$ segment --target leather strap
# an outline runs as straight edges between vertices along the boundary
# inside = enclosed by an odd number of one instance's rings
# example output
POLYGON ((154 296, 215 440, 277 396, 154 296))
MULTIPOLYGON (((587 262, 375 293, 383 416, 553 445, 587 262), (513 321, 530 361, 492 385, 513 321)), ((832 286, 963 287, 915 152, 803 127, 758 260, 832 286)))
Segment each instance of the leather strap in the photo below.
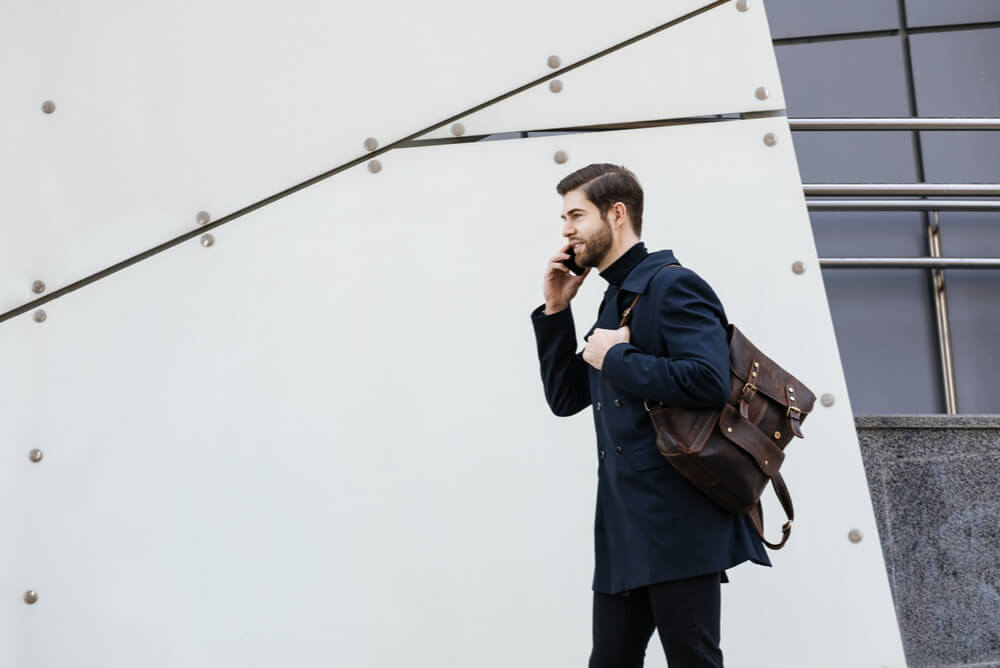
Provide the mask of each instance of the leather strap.
POLYGON ((739 401, 739 413, 745 419, 749 420, 749 403, 753 398, 757 391, 756 381, 759 374, 760 363, 756 360, 753 360, 746 374, 747 380, 742 389, 739 401))
POLYGON ((780 542, 775 544, 768 541, 764 535, 763 526, 763 511, 762 504, 758 501, 757 505, 748 514, 762 541, 769 547, 776 550, 782 548, 789 538, 794 517, 794 510, 788 489, 780 473, 776 473, 771 479, 773 487, 787 517, 787 521, 782 527, 782 536, 780 542))
POLYGON ((786 399, 788 408, 785 414, 788 416, 791 429, 795 436, 803 439, 803 435, 800 428, 802 413, 797 404, 797 399, 794 388, 788 385, 785 389, 786 399))
POLYGON ((627 307, 622 316, 620 323, 619 328, 624 327, 631 319, 632 312, 641 295, 637 293, 631 304, 627 307))

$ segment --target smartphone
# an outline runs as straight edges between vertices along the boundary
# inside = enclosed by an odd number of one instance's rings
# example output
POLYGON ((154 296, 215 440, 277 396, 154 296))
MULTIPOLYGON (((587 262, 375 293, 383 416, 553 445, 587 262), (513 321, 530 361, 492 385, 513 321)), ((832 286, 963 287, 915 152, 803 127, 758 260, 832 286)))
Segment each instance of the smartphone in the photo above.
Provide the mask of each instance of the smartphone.
POLYGON ((570 255, 570 258, 560 261, 576 275, 581 275, 586 270, 575 263, 575 253, 574 249, 571 245, 566 252, 570 255))

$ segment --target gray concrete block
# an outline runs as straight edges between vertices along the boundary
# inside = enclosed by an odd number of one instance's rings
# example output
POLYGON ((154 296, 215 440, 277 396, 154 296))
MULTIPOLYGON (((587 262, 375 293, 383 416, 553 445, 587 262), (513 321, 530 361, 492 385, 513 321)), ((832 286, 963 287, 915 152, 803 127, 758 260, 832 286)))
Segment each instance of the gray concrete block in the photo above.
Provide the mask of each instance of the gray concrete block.
POLYGON ((856 422, 908 664, 915 667, 1000 666, 1000 416, 875 416, 856 418, 856 422))

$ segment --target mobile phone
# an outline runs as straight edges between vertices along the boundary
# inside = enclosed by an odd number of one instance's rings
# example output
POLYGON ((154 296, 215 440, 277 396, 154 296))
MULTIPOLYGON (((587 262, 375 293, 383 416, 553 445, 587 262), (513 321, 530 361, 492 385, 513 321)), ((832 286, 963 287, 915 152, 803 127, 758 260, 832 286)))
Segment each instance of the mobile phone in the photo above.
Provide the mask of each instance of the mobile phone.
POLYGON ((575 263, 575 253, 574 249, 571 245, 566 252, 570 255, 570 258, 560 261, 576 275, 581 275, 586 270, 575 263))

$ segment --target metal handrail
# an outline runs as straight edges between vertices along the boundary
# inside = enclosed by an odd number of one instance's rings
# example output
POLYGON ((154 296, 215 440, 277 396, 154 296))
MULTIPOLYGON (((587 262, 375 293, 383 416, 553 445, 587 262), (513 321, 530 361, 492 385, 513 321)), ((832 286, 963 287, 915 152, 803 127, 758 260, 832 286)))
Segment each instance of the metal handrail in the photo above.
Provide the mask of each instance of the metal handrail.
MULTIPOLYGON (((812 211, 926 211, 932 214, 928 224, 930 258, 820 258, 821 266, 827 268, 930 268, 933 280, 942 374, 947 414, 957 414, 958 406, 950 327, 943 269, 948 268, 981 269, 1000 269, 1000 258, 942 258, 939 211, 1000 211, 1000 201, 939 200, 838 200, 806 199, 807 208, 812 211)), ((914 131, 969 130, 1000 130, 1000 118, 788 118, 790 130, 807 131, 893 130, 914 131)), ((1000 185, 977 184, 804 184, 803 189, 806 196, 928 196, 1000 196, 1000 185)))
POLYGON ((1000 118, 793 118, 788 120, 791 130, 817 130, 824 131, 847 130, 1000 130, 1000 118))
POLYGON ((870 195, 893 196, 955 196, 978 197, 1000 197, 1000 184, 935 184, 917 183, 895 184, 880 183, 876 184, 803 184, 804 194, 808 196, 863 196, 870 195))
MULTIPOLYGON (((933 282, 935 309, 944 396, 947 414, 958 414, 957 388, 945 280, 943 269, 1000 269, 1000 258, 942 258, 939 211, 1000 211, 1000 201, 938 200, 863 200, 805 200, 810 211, 847 210, 851 211, 920 210, 932 213, 928 225, 928 240, 931 257, 917 258, 819 258, 820 266, 824 268, 867 268, 886 269, 893 268, 930 269, 933 282)), ((932 195, 995 196, 999 194, 1000 186, 984 184, 803 184, 804 193, 832 196, 883 195, 932 195)))
POLYGON ((1000 269, 1000 258, 948 258, 934 257, 912 258, 888 258, 884 257, 874 258, 842 258, 820 258, 820 265, 825 268, 897 268, 938 269, 1000 269))
POLYGON ((859 211, 1000 211, 1000 201, 952 200, 829 200, 814 199, 806 200, 807 208, 814 211, 832 211, 836 210, 859 211))

